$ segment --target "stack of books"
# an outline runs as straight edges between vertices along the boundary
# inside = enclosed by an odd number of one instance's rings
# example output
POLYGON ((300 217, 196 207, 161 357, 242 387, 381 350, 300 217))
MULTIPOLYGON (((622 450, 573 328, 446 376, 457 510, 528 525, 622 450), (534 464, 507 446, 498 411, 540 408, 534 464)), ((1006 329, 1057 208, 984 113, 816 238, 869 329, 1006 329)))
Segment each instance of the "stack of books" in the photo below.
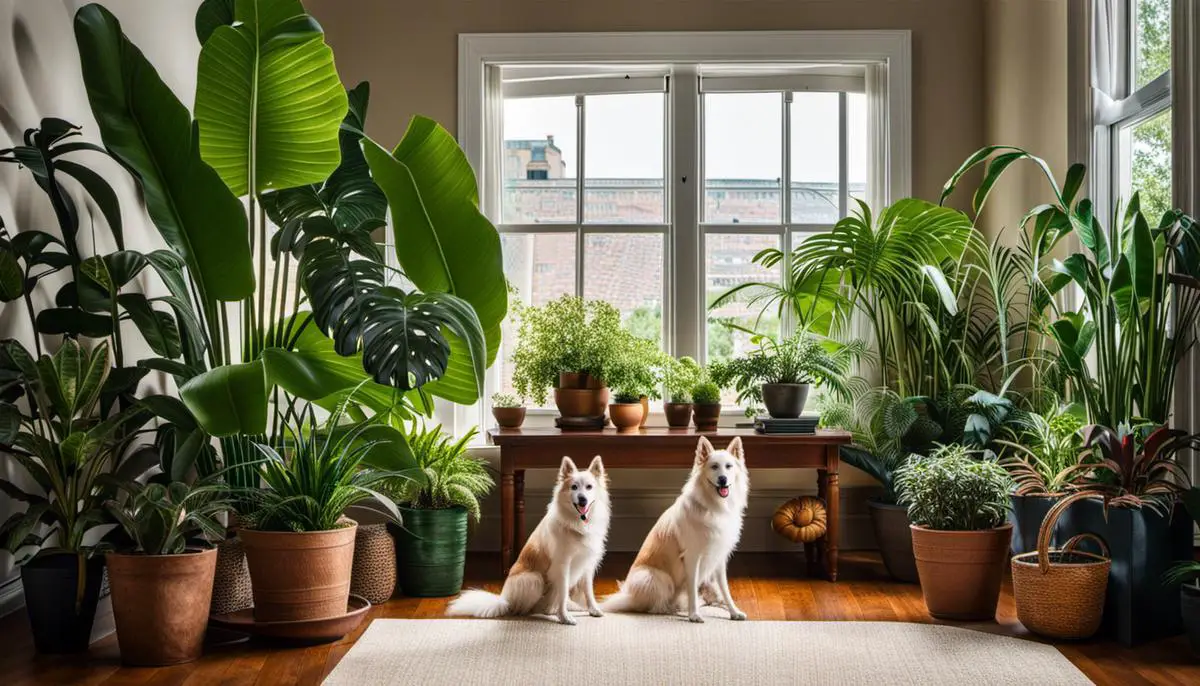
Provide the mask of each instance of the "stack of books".
POLYGON ((814 434, 818 425, 819 417, 814 415, 795 418, 782 419, 763 416, 755 417, 754 426, 756 432, 764 434, 814 434))

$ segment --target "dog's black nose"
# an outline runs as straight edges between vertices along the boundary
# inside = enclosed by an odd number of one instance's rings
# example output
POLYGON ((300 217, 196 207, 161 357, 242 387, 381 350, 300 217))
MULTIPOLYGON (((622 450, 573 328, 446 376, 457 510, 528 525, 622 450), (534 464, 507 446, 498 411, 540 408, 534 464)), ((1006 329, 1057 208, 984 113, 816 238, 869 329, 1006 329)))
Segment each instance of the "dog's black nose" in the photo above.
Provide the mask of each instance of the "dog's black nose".
POLYGON ((582 506, 586 505, 588 501, 587 501, 586 497, 581 496, 577 499, 578 505, 582 506))
POLYGON ((727 485, 728 481, 727 476, 722 475, 717 478, 718 485, 723 487, 727 485))

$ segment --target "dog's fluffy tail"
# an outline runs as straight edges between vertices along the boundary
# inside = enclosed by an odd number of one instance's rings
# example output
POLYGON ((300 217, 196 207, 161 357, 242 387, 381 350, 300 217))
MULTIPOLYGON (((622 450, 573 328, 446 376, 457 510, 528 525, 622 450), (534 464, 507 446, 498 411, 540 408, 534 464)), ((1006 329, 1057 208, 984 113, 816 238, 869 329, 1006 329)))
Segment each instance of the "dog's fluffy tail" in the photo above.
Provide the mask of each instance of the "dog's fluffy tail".
POLYGON ((502 596, 482 590, 473 589, 465 591, 456 599, 450 603, 446 614, 450 616, 488 618, 495 618, 510 614, 509 602, 502 596))
POLYGON ((618 592, 605 598, 601 604, 602 611, 611 612, 642 612, 656 614, 668 614, 675 611, 675 596, 674 585, 669 576, 660 570, 645 568, 634 568, 624 582, 620 584, 618 592))

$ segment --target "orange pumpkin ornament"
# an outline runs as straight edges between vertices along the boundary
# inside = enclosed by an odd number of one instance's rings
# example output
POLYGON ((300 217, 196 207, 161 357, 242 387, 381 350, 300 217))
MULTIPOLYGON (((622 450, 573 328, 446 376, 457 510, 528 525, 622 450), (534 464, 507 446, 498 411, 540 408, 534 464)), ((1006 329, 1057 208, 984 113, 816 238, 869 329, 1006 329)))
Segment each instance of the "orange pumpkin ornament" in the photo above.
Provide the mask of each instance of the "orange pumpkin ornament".
POLYGON ((825 535, 827 527, 827 516, 825 504, 821 499, 810 496, 802 496, 788 501, 777 509, 772 519, 772 527, 775 532, 794 543, 811 543, 825 535))

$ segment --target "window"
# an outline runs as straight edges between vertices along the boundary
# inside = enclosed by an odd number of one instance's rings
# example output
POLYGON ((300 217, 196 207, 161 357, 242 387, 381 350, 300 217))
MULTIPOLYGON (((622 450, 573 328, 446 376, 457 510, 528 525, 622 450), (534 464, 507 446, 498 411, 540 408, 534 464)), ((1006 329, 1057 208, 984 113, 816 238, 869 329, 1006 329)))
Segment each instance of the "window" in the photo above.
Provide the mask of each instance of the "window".
MULTIPOLYGON (((788 318, 740 298, 710 307, 728 289, 751 282, 780 285, 787 260, 767 268, 753 260, 765 248, 786 251, 809 233, 827 229, 852 209, 854 197, 878 203, 908 192, 908 32, 770 32, 762 34, 620 34, 555 36, 477 35, 461 39, 460 141, 481 177, 482 203, 502 234, 506 271, 522 302, 540 304, 566 293, 610 301, 622 312, 625 327, 676 355, 690 355, 702 361, 728 358, 750 349, 750 331, 787 333, 788 318), (868 174, 868 153, 881 168, 868 174)), ((489 391, 510 390, 513 325, 509 322, 489 391)))

